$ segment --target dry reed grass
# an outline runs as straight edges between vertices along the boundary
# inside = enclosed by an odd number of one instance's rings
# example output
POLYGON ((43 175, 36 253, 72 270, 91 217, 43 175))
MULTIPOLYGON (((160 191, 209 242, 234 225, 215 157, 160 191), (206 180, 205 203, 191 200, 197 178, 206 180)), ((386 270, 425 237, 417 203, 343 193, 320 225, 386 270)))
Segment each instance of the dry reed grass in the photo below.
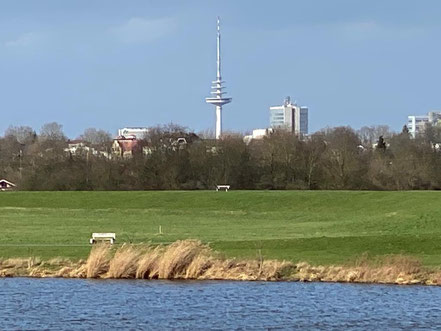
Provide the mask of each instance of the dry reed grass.
POLYGON ((249 260, 227 259, 219 257, 206 245, 196 240, 182 240, 167 246, 123 245, 111 255, 111 246, 104 244, 97 245, 93 247, 86 262, 82 261, 75 263, 65 259, 54 259, 44 262, 34 258, 26 259, 9 259, 0 261, 0 277, 23 275, 38 277, 109 278, 170 279, 212 279, 235 280, 285 280, 376 283, 441 285, 441 269, 433 270, 425 269, 417 259, 402 255, 392 255, 380 258, 370 258, 366 254, 359 257, 353 265, 339 266, 312 266, 305 262, 294 264, 290 262, 271 260, 264 260, 261 254, 259 259, 249 260))
POLYGON ((139 259, 141 252, 131 245, 127 245, 123 244, 115 253, 109 264, 109 268, 106 276, 109 278, 135 278, 139 259))
POLYGON ((108 271, 109 267, 110 259, 110 245, 106 244, 99 244, 93 247, 87 260, 85 269, 87 278, 97 278, 104 274, 108 271))
MULTIPOLYGON (((86 277, 91 278, 101 277, 106 278, 129 278, 152 279, 223 279, 246 280, 276 280, 289 277, 295 268, 292 263, 276 261, 222 259, 216 256, 208 246, 196 240, 181 240, 166 246, 159 246, 155 247, 143 246, 124 245, 116 251, 113 257, 109 258, 110 247, 106 246, 98 246, 93 249, 86 263, 86 277)), ((65 267, 56 275, 62 277, 73 276, 75 270, 65 267)))
POLYGON ((86 265, 84 262, 83 264, 79 264, 79 266, 75 268, 71 271, 65 276, 63 274, 59 275, 59 277, 78 278, 86 278, 87 276, 87 270, 86 265))
POLYGON ((144 255, 140 258, 138 262, 138 266, 136 272, 136 278, 145 279, 155 279, 159 278, 159 264, 163 251, 163 246, 158 246, 154 248, 149 248, 144 255))
POLYGON ((221 279, 232 280, 258 280, 261 275, 259 277, 259 267, 258 262, 253 260, 247 261, 242 261, 234 259, 230 259, 228 260, 215 260, 211 268, 210 268, 199 278, 204 279, 216 279, 223 280, 221 279))
POLYGON ((1 264, 2 268, 27 268, 33 262, 31 262, 33 258, 11 258, 4 260, 1 264))
POLYGON ((422 283, 424 279, 428 279, 430 273, 426 270, 422 268, 420 261, 412 257, 401 255, 392 255, 384 257, 380 259, 370 259, 366 255, 357 259, 354 266, 312 266, 304 262, 298 263, 296 266, 297 271, 296 278, 302 281, 318 281, 341 282, 383 283, 410 284, 422 283))
POLYGON ((203 275, 213 264, 213 259, 208 253, 204 252, 200 252, 197 256, 194 257, 191 263, 187 266, 184 278, 189 279, 197 279, 203 275))
POLYGON ((291 262, 272 260, 268 260, 263 262, 261 271, 261 275, 267 280, 277 280, 287 278, 292 275, 295 271, 295 265, 291 262))
POLYGON ((185 278, 187 268, 189 267, 195 258, 203 252, 210 249, 199 241, 195 240, 180 240, 168 246, 161 257, 159 264, 159 278, 162 279, 185 278))

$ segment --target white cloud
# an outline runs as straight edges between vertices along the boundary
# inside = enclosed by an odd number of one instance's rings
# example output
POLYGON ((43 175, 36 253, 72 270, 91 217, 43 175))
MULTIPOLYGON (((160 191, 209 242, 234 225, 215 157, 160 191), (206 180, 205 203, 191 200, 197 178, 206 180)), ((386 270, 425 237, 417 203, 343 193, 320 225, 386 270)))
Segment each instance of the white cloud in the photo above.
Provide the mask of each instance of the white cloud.
POLYGON ((4 46, 9 47, 26 47, 34 44, 39 41, 40 37, 39 35, 34 32, 29 32, 21 35, 18 38, 4 42, 4 46))
POLYGON ((172 19, 168 18, 149 20, 141 18, 131 18, 124 24, 117 27, 111 29, 112 33, 121 41, 127 43, 144 43, 149 42, 162 37, 168 34, 174 29, 175 25, 174 21, 172 19))

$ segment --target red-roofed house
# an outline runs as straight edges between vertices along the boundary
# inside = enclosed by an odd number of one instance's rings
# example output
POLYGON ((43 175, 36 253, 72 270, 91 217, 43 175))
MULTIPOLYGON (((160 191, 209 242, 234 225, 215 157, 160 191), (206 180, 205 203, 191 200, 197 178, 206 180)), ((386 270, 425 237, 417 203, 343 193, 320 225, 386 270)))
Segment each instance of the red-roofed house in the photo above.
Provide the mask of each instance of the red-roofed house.
POLYGON ((0 191, 5 191, 12 190, 17 187, 16 186, 16 185, 11 182, 8 181, 4 179, 1 179, 0 182, 0 191))
POLYGON ((132 157, 134 153, 139 147, 138 141, 135 136, 129 135, 131 136, 119 136, 113 140, 112 150, 113 154, 126 158, 127 157, 132 157))

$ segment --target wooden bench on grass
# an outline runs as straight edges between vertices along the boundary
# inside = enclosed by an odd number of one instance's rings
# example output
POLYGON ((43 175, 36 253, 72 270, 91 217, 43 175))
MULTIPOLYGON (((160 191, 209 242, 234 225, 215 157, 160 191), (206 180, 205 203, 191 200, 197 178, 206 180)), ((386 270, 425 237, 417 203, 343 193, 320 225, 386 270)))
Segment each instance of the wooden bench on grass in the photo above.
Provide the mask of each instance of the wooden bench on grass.
POLYGON ((112 244, 115 242, 116 238, 116 234, 114 233, 92 233, 92 237, 90 240, 90 244, 93 244, 98 242, 99 241, 109 241, 111 245, 112 244))
POLYGON ((217 185, 216 187, 216 191, 223 190, 227 192, 230 188, 230 185, 217 185))

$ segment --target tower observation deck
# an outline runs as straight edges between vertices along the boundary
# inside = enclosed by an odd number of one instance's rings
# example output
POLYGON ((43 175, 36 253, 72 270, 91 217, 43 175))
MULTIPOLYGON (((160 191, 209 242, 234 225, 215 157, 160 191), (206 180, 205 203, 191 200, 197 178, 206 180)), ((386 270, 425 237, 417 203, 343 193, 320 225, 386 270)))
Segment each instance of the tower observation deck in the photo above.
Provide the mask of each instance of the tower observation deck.
POLYGON ((207 103, 214 105, 216 110, 216 126, 215 135, 216 139, 220 138, 222 134, 222 106, 231 102, 233 98, 224 97, 225 91, 224 92, 225 87, 223 85, 224 81, 222 81, 221 70, 221 43, 220 24, 220 20, 218 16, 217 21, 217 76, 215 81, 212 81, 211 91, 212 97, 208 97, 205 99, 207 103))

